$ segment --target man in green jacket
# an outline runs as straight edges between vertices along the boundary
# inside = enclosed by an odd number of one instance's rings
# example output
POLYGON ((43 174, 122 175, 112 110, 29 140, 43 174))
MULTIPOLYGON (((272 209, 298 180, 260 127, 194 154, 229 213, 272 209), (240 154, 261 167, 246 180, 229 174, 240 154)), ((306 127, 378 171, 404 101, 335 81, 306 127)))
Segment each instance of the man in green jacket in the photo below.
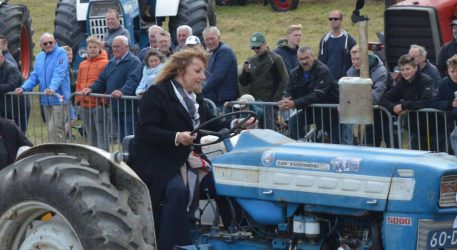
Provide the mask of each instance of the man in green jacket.
MULTIPOLYGON (((246 87, 247 93, 252 95, 257 101, 272 102, 277 102, 281 100, 283 91, 288 82, 288 73, 281 57, 278 55, 270 51, 264 35, 259 32, 254 32, 250 39, 249 46, 255 53, 255 55, 247 59, 243 65, 242 73, 239 78, 240 84, 246 87)), ((276 107, 272 106, 265 106, 265 115, 264 124, 260 124, 261 127, 266 128, 273 129, 275 124, 275 113, 276 107)))

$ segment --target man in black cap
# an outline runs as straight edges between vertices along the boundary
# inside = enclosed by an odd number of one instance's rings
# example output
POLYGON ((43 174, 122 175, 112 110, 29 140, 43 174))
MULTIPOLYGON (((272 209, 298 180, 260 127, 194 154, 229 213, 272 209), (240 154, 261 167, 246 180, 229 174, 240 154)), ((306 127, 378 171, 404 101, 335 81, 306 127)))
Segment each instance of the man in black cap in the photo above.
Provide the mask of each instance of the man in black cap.
POLYGON ((457 54, 457 19, 453 19, 450 24, 451 25, 452 35, 453 39, 452 40, 441 47, 437 61, 437 67, 440 72, 441 76, 444 77, 447 75, 447 60, 453 56, 455 54, 457 54))

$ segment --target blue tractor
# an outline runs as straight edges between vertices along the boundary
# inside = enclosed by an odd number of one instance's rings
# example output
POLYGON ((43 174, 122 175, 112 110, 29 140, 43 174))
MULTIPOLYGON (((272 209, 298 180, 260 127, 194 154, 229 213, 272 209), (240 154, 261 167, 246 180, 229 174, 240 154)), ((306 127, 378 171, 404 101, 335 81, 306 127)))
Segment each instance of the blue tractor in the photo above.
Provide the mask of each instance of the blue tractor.
MULTIPOLYGON (((175 247, 179 249, 250 250, 255 249, 294 250, 404 250, 457 249, 457 159, 444 153, 297 142, 273 131, 255 129, 242 133, 231 151, 213 159, 213 173, 218 194, 234 198, 243 210, 242 220, 234 220, 227 232, 216 224, 197 224, 194 233, 195 245, 175 247)), ((147 187, 139 178, 118 156, 90 146, 71 144, 46 144, 30 148, 13 164, 0 171, 0 249, 35 249, 39 246, 48 249, 157 249, 150 197, 147 187)))
POLYGON ((216 25, 215 9, 214 8, 215 4, 214 0, 59 0, 55 11, 54 34, 56 39, 60 45, 67 45, 72 48, 75 56, 75 61, 73 67, 77 68, 82 58, 82 50, 85 46, 85 39, 88 35, 92 35, 102 38, 103 35, 107 28, 105 18, 106 11, 111 8, 117 9, 121 17, 121 23, 130 33, 130 38, 131 50, 135 51, 148 45, 148 29, 151 25, 156 24, 161 25, 165 18, 169 16, 168 26, 173 42, 176 43, 176 27, 186 24, 191 26, 195 35, 200 36, 204 28, 216 25))

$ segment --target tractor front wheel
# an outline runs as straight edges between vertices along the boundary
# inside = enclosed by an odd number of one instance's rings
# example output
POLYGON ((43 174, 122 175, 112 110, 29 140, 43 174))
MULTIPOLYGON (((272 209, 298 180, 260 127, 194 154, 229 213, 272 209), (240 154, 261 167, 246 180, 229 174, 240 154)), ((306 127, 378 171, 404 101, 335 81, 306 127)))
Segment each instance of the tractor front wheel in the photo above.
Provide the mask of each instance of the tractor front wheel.
POLYGON ((117 189, 111 182, 108 173, 100 172, 88 166, 88 160, 64 154, 42 153, 29 156, 0 171, 0 195, 2 199, 0 203, 0 249, 114 249, 122 250, 145 249, 153 249, 150 245, 146 244, 143 235, 143 223, 140 215, 135 214, 128 203, 129 197, 129 192, 117 189))

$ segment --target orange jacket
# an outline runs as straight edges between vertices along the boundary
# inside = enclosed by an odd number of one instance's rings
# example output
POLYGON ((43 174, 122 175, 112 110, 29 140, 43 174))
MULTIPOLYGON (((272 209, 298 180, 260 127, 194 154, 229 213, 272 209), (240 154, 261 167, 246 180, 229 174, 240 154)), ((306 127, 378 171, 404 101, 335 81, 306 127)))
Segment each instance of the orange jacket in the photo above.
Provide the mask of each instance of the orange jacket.
MULTIPOLYGON (((99 75, 104 69, 108 63, 108 58, 107 54, 105 50, 101 50, 101 53, 97 57, 93 58, 88 58, 79 64, 79 68, 76 87, 76 91, 80 91, 85 88, 90 86, 97 80, 99 75)), ((78 102, 82 107, 91 108, 96 106, 96 97, 84 97, 78 94, 75 99, 77 104, 78 102)), ((99 103, 103 102, 99 97, 99 103)))

